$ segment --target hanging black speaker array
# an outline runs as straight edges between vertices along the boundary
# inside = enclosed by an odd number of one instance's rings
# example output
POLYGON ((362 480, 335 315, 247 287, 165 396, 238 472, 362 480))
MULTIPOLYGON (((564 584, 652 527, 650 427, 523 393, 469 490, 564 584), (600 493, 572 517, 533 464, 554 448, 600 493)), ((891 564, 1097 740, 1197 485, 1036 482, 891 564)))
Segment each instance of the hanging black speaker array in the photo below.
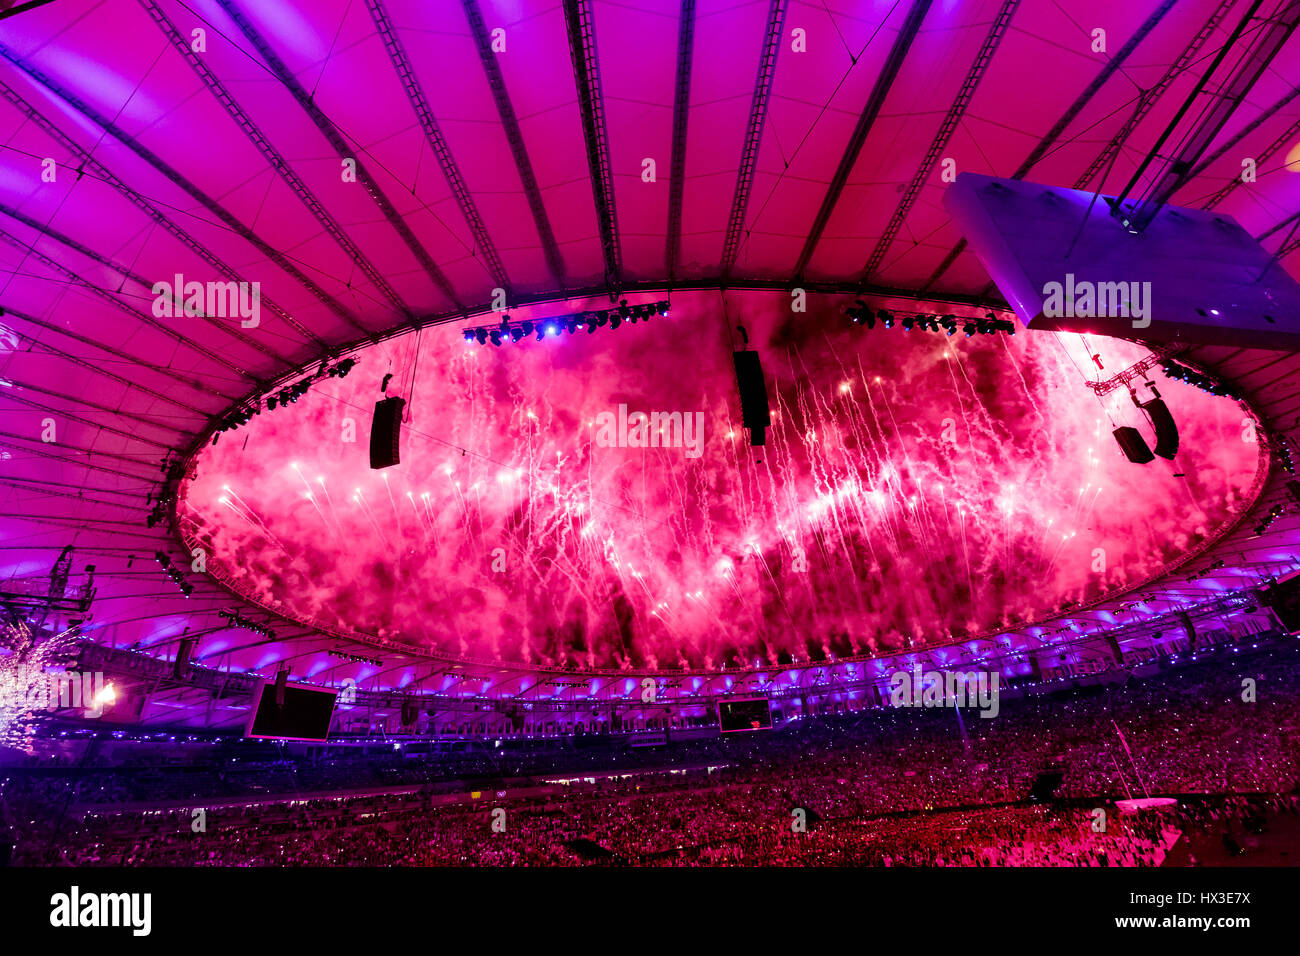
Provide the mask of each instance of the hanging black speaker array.
POLYGON ((275 706, 280 709, 284 709, 286 698, 286 693, 289 670, 286 666, 277 671, 274 684, 275 702, 275 706))
POLYGON ((1162 399, 1157 398, 1144 403, 1140 403, 1139 407, 1149 416, 1155 429, 1156 437, 1155 455, 1171 460, 1175 457, 1179 446, 1179 435, 1176 425, 1166 404, 1162 399))
POLYGON ((177 654, 173 666, 173 677, 178 680, 185 680, 188 676, 190 662, 193 651, 197 643, 198 638, 194 636, 182 637, 179 643, 177 654))
POLYGON ((1114 429, 1113 434, 1125 454, 1131 462, 1144 464, 1154 460, 1154 455, 1148 446, 1145 439, 1137 429, 1130 426, 1122 426, 1114 429))
POLYGON ((401 420, 405 401, 402 397, 391 397, 376 402, 370 436, 370 468, 376 470, 400 464, 400 453, 399 449, 401 420))
POLYGON ((732 352, 734 361, 741 401, 742 423, 750 432, 751 446, 765 446, 765 430, 771 423, 767 392, 760 360, 758 353, 753 351, 732 352))
POLYGON ((1114 663, 1118 665, 1123 663, 1123 653, 1121 647, 1117 638, 1112 634, 1107 633, 1103 635, 1106 644, 1112 655, 1114 663))

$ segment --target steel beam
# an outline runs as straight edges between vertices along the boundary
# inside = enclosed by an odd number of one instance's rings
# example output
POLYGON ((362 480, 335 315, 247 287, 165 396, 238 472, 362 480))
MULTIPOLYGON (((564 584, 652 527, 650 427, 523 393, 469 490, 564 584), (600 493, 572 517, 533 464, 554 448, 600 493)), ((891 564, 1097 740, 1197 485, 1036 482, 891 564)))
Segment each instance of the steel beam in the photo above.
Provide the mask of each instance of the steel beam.
POLYGON ((793 271, 795 284, 800 283, 869 134, 931 5, 931 0, 914 0, 907 17, 898 33, 841 158, 793 271))
POLYGON ((594 201, 604 260, 604 278, 612 299, 622 283, 622 262, 613 178, 605 119, 593 14, 591 0, 563 0, 563 6, 594 201))
POLYGON ((680 258, 682 217, 690 95, 695 23, 695 0, 682 0, 679 25, 677 65, 674 100, 672 150, 669 186, 669 202, 665 257, 667 278, 670 282, 675 278, 680 258))
POLYGON ((487 271, 495 284, 510 293, 511 287, 504 265, 480 215, 472 194, 448 145, 399 36, 381 0, 366 0, 378 32, 432 152, 435 156, 461 212, 473 236, 478 251, 486 261, 487 271))
POLYGON ((742 147, 721 261, 721 273, 725 276, 730 274, 737 258, 769 101, 788 3, 787 0, 770 0, 767 20, 751 102, 746 134, 742 147))
POLYGON ((459 308, 461 304, 452 285, 368 170, 355 147, 349 144, 332 121, 328 118, 270 45, 255 28, 243 11, 230 0, 217 0, 218 4, 238 27, 243 35, 256 49, 278 81, 294 99, 341 159, 355 160, 357 179, 386 220, 413 254, 417 262, 444 296, 459 308))
MULTIPOLYGON (((363 332, 363 327, 326 292, 283 254, 259 237, 219 203, 159 156, 137 141, 111 119, 99 113, 70 91, 63 88, 42 73, 26 65, 8 48, 0 43, 0 55, 37 83, 54 93, 89 120, 119 141, 144 161, 202 205, 225 225, 257 248, 261 253, 304 286, 314 296, 351 325, 363 332)), ((295 320, 289 320, 298 330, 304 329, 295 320)))
POLYGON ((895 239, 926 181, 931 176, 968 106, 996 50, 1020 4, 1020 0, 1004 0, 1002 5, 956 96, 930 146, 894 213, 873 250, 862 273, 863 282, 878 272, 888 249, 895 239))
MULTIPOLYGON (((1069 125, 1115 73, 1120 69, 1137 47, 1151 32, 1174 6, 1177 0, 1162 0, 1161 4, 1153 11, 1119 51, 1110 59, 1089 84, 1076 98, 1054 125, 1042 138, 1010 178, 1023 179, 1057 141, 1069 125)), ((930 289, 952 265, 967 246, 967 240, 963 238, 948 253, 924 284, 922 291, 930 289)))
POLYGON ((1171 65, 1154 87, 1143 92, 1137 109, 1078 179, 1073 188, 1081 190, 1086 189, 1101 171, 1109 165, 1142 120, 1147 116, 1163 94, 1190 65, 1201 48, 1222 22, 1232 7, 1236 4, 1236 0, 1221 0, 1220 5, 1188 44, 1176 62, 1171 65))
POLYGON ((263 157, 269 166, 299 199, 329 236, 398 311, 409 316, 409 311, 389 282, 352 240, 311 190, 200 57, 192 49, 191 40, 179 31, 154 0, 140 0, 141 5, 211 93, 263 157))
POLYGON ((505 85, 504 77, 493 50, 490 35, 476 0, 462 0, 473 39, 508 142, 533 219, 549 270, 561 288, 565 283, 565 266, 550 222, 517 116, 505 85))
POLYGON ((125 313, 149 326, 167 337, 241 376, 249 379, 260 387, 263 383, 257 377, 204 346, 197 343, 121 301, 114 293, 96 286, 76 273, 35 250, 34 245, 30 246, 8 232, 0 230, 0 240, 20 249, 53 271, 64 276, 79 288, 84 288, 125 313))
POLYGON ((1226 55, 1251 22, 1262 0, 1255 0, 1231 36, 1138 168, 1114 205, 1114 214, 1126 221, 1130 229, 1143 230, 1186 182, 1192 169, 1300 24, 1300 0, 1281 0, 1273 15, 1266 20, 1226 81, 1211 95, 1211 102, 1188 132, 1182 136, 1180 146, 1174 154, 1164 159, 1164 167, 1132 211, 1121 206, 1167 141, 1175 132, 1185 114, 1190 112, 1226 55))

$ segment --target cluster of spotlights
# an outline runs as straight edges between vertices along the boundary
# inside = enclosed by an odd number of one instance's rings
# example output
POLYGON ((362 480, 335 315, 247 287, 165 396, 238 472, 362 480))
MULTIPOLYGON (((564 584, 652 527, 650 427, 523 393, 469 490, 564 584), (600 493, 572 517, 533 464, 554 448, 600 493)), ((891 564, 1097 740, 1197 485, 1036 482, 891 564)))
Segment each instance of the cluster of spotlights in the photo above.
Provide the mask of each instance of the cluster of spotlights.
POLYGON ((240 409, 229 414, 215 427, 212 444, 216 443, 220 434, 226 431, 232 431, 245 424, 260 412, 260 405, 255 405, 249 408, 240 409))
POLYGON ((1209 575, 1214 571, 1222 569, 1226 563, 1224 559, 1216 559, 1206 567, 1187 576, 1189 582, 1195 581, 1201 578, 1209 575))
POLYGON ((1275 505, 1266 513, 1255 527, 1255 534, 1260 535, 1264 534, 1280 517, 1286 513, 1286 506, 1280 503, 1275 505))
POLYGON ((329 656, 353 662, 368 664, 376 666, 382 666, 382 661, 378 659, 339 651, 330 648, 327 652, 329 656))
POLYGON ((153 528, 166 519, 166 508, 164 502, 158 501, 153 507, 146 519, 146 527, 153 528))
POLYGON ((597 329, 607 327, 612 330, 618 329, 625 323, 636 324, 640 321, 647 322, 654 316, 666 317, 669 313, 669 302, 663 301, 630 306, 624 298, 616 308, 578 313, 514 323, 507 314, 497 326, 470 328, 463 329, 464 340, 469 344, 501 346, 505 344, 518 343, 531 335, 538 341, 565 333, 573 335, 585 330, 589 334, 594 334, 597 329))
POLYGON ((915 313, 901 315, 885 309, 872 310, 860 298, 844 310, 854 324, 873 329, 878 321, 883 328, 892 328, 897 324, 907 331, 916 330, 936 332, 943 331, 950 337, 956 334, 959 328, 969 337, 1003 333, 1015 335, 1015 324, 1011 321, 996 318, 992 313, 988 313, 982 318, 960 317, 954 314, 939 315, 915 313))
POLYGON ((353 358, 347 358, 330 367, 325 370, 325 376, 332 378, 345 378, 357 363, 357 360, 353 358))
POLYGON ((230 627, 248 630, 257 634, 269 640, 274 640, 275 632, 270 628, 249 619, 245 617, 237 611, 229 611, 223 610, 218 612, 218 616, 228 621, 230 627))
POLYGON ((187 599, 194 592, 194 586, 186 581, 180 570, 173 565, 169 556, 158 550, 155 554, 156 560, 168 576, 177 586, 187 599))
MULTIPOLYGON (((337 378, 345 378, 357 363, 355 358, 347 358, 331 366, 322 365, 318 372, 280 390, 276 393, 267 397, 266 410, 288 407, 308 392, 313 382, 322 377, 337 378)), ((244 425, 262 410, 260 403, 255 403, 250 406, 230 413, 220 421, 214 430, 212 444, 216 444, 221 433, 234 430, 244 425)))
POLYGON ((1289 474, 1296 474, 1296 469, 1289 441, 1278 435, 1273 441, 1272 446, 1277 464, 1289 474))
POLYGON ((175 486, 186 473, 186 467, 180 462, 172 462, 169 457, 164 457, 160 464, 160 470, 165 476, 164 487, 158 498, 157 502, 153 502, 152 494, 149 499, 153 506, 146 520, 147 527, 152 528, 165 521, 168 509, 175 502, 175 486))
POLYGON ((1185 382, 1211 394, 1237 399, 1241 396, 1235 389, 1211 377, 1172 360, 1166 359, 1160 366, 1165 375, 1170 378, 1185 382))
POLYGON ((278 407, 286 408, 291 404, 295 404, 310 388, 312 379, 304 379, 282 389, 274 395, 268 396, 267 401, 267 410, 273 410, 278 407))
POLYGON ((274 395, 267 397, 267 410, 273 410, 278 407, 286 407, 293 404, 309 390, 314 381, 322 377, 337 378, 345 378, 357 363, 355 358, 347 358, 332 366, 324 367, 314 376, 310 376, 282 389, 274 395))

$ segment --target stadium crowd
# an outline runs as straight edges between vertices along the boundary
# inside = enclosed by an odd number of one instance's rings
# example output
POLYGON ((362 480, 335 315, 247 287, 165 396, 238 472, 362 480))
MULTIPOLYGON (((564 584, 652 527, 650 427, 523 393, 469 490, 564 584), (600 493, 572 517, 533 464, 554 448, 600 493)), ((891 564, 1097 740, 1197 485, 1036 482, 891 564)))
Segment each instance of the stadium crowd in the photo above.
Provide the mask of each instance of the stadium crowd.
POLYGON ((644 751, 584 751, 559 747, 520 753, 473 753, 417 760, 363 755, 307 765, 285 759, 244 766, 118 769, 34 765, 5 771, 3 796, 26 826, 15 859, 18 863, 92 865, 567 865, 625 863, 664 865, 1157 865, 1184 827, 1241 825, 1267 799, 1274 812, 1295 813, 1300 766, 1300 677, 1295 650, 1286 646, 1251 655, 1226 657, 1141 679, 1003 702, 998 718, 956 721, 951 710, 883 709, 802 721, 772 732, 726 735, 644 751), (1208 811, 1196 799, 1173 812, 1132 818, 1114 813, 1113 800, 1146 795, 1221 795, 1208 811), (1040 773, 1055 767, 1062 776, 1051 806, 1025 802, 1040 773), (388 793, 305 799, 298 795, 371 787, 388 793), (129 806, 144 792, 151 799, 179 802, 170 810, 129 806), (1107 807, 1112 826, 1094 833, 1091 807, 1107 807), (583 783, 581 775, 597 765, 622 775, 583 783), (276 796, 277 778, 295 797, 276 796), (205 826, 195 831, 195 811, 201 809, 205 826))

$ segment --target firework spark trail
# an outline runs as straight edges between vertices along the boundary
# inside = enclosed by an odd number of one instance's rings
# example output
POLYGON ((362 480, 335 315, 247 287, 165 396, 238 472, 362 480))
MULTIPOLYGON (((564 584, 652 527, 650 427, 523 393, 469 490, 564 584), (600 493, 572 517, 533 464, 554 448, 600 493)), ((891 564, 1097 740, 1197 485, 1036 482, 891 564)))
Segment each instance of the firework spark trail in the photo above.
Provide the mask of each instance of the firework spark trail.
POLYGON ((222 487, 222 494, 217 500, 219 504, 227 508, 252 527, 261 530, 261 525, 233 492, 228 484, 222 487), (237 504, 231 500, 232 496, 241 503, 237 504))
POLYGON ((1064 549, 1067 542, 1075 536, 1076 532, 1072 531, 1068 533, 1062 534, 1060 542, 1057 546, 1056 550, 1047 568, 1049 574, 1064 549))
MULTIPOLYGON (((473 520, 471 508, 468 500, 463 493, 461 483, 451 477, 449 471, 447 477, 453 488, 455 498, 460 507, 461 521, 461 527, 466 542, 481 541, 481 534, 477 534, 473 526, 473 520)), ((477 489, 477 481, 472 488, 477 489)))
POLYGON ((228 485, 224 485, 223 489, 226 493, 234 498, 249 517, 250 522, 270 533, 265 522, 258 512, 241 497, 228 485))
POLYGON ((227 498, 218 499, 218 503, 228 509, 235 514, 242 520, 256 529, 261 530, 260 527, 254 519, 242 509, 237 506, 227 498))
POLYGON ((321 488, 326 500, 333 523, 338 534, 342 538, 344 534, 342 524, 333 504, 332 498, 328 490, 324 476, 318 476, 317 481, 321 488))
POLYGON ((423 518, 419 507, 416 503, 414 493, 408 489, 406 496, 417 519, 426 548, 430 539, 430 530, 423 518))
POLYGON ((393 557, 394 546, 385 534, 364 496, 359 486, 355 491, 352 500, 360 509, 369 522, 379 539, 384 545, 389 557, 393 557))
POLYGON ((965 563, 969 593, 973 601, 976 596, 976 591, 971 568, 969 542, 966 531, 965 513, 964 509, 959 510, 962 546, 965 563))
POLYGON ((250 524, 265 534, 274 545, 292 559, 292 554, 278 536, 273 532, 259 513, 243 499, 228 485, 223 485, 223 491, 239 502, 240 508, 235 508, 228 500, 221 502, 229 507, 250 524))
MULTIPOLYGON (((964 363, 950 350, 946 354, 950 356, 949 368, 956 367, 971 394, 972 406, 977 415, 978 426, 972 422, 963 405, 963 414, 966 420, 969 439, 980 437, 986 439, 986 445, 972 439, 964 445, 976 463, 975 468, 982 476, 993 476, 1002 462, 994 457, 993 451, 1005 449, 1005 436, 1000 433, 988 412, 987 408, 967 374, 964 363)), ((969 545, 965 537, 965 526, 963 522, 963 547, 969 572, 969 545)), ((972 508, 972 520, 981 523, 978 517, 987 514, 984 508, 972 508)), ((986 551, 980 565, 982 571, 987 571, 992 551, 986 551)), ((958 386, 954 379, 954 390, 958 386)))
POLYGON ((437 533, 437 521, 432 509, 431 500, 431 493, 426 491, 421 494, 420 501, 423 508, 423 516, 432 532, 435 549, 440 548, 440 542, 437 533))
POLYGON ((312 495, 313 491, 310 484, 300 470, 300 466, 297 462, 293 462, 290 467, 303 483, 308 495, 312 495))
MULTIPOLYGON (((887 392, 882 387, 881 392, 881 402, 888 414, 899 449, 905 462, 907 459, 906 444, 894 414, 887 392)), ((880 430, 881 438, 877 452, 877 458, 876 467, 879 474, 888 474, 889 465, 888 450, 888 441, 877 417, 877 426, 880 430)), ((897 535, 894 535, 894 548, 895 556, 901 554, 902 549, 897 535)))
POLYGON ((328 520, 316 500, 314 493, 309 490, 305 494, 306 499, 309 500, 320 517, 323 524, 328 532, 338 540, 338 535, 337 531, 328 520))
POLYGON ((391 488, 391 484, 388 477, 388 471, 382 473, 385 488, 396 525, 397 536, 400 540, 403 536, 403 528, 399 511, 391 488))
POLYGON ((1015 372, 1026 402, 1032 411, 1041 428, 1046 428, 1047 420, 1025 378, 1023 370, 1010 345, 1011 338, 1006 336, 998 336, 1009 365, 1015 372))
POLYGON ((256 515, 249 512, 243 507, 235 505, 230 499, 224 496, 218 500, 218 504, 228 509, 251 527, 265 535, 279 549, 288 555, 288 550, 276 535, 259 520, 256 515))

